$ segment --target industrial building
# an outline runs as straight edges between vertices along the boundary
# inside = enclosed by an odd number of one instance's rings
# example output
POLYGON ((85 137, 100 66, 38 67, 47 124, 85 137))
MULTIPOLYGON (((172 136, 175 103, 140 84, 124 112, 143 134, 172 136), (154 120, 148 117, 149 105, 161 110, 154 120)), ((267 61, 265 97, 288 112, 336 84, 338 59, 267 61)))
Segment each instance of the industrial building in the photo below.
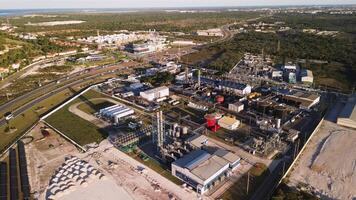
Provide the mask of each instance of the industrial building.
POLYGON ((228 109, 235 112, 241 112, 244 108, 244 104, 240 102, 235 102, 237 103, 231 103, 228 105, 228 109))
POLYGON ((309 70, 303 69, 301 72, 301 82, 307 84, 312 84, 313 82, 313 74, 311 70, 309 70))
MULTIPOLYGON (((230 92, 231 92, 238 95, 246 95, 251 93, 252 88, 250 85, 246 84, 239 83, 234 81, 224 80, 216 80, 212 78, 202 77, 200 79, 200 83, 208 85, 213 86, 218 89, 223 91, 230 92)), ((193 78, 197 81, 199 79, 196 77, 193 78)))
POLYGON ((172 163, 172 175, 185 182, 192 187, 196 189, 197 193, 202 194, 206 192, 229 175, 232 170, 239 166, 240 162, 240 158, 234 154, 225 150, 221 149, 217 150, 215 153, 211 154, 206 151, 201 149, 198 149, 193 151, 172 163))
POLYGON ((100 110, 99 112, 100 116, 110 120, 115 123, 118 123, 120 119, 127 117, 133 114, 134 114, 134 110, 125 106, 121 105, 114 105, 100 110))
POLYGON ((298 104, 300 108, 309 109, 313 106, 319 103, 320 99, 320 95, 316 94, 309 93, 298 91, 291 91, 284 95, 283 98, 284 100, 298 104))
POLYGON ((356 129, 356 94, 353 94, 348 100, 348 101, 343 109, 340 114, 337 120, 337 124, 347 127, 354 128, 356 129))
POLYGON ((271 73, 272 79, 282 79, 283 77, 283 71, 277 70, 272 71, 272 75, 271 73))
POLYGON ((169 96, 169 88, 165 86, 161 86, 161 87, 154 88, 146 91, 140 92, 140 96, 144 99, 151 102, 158 99, 169 96))
POLYGON ((225 116, 223 117, 218 121, 218 125, 223 128, 230 130, 236 130, 240 124, 240 121, 232 117, 229 117, 225 116))
POLYGON ((248 85, 235 82, 231 81, 220 81, 219 84, 219 89, 223 90, 224 91, 232 92, 239 95, 246 95, 251 93, 252 87, 248 85))

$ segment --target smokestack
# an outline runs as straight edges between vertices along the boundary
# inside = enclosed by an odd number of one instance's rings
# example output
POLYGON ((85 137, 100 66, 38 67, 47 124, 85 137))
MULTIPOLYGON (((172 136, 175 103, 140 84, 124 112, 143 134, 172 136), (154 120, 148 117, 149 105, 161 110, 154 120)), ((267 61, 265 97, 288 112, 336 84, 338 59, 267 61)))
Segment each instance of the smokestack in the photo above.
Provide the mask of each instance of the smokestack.
POLYGON ((198 73, 198 81, 197 84, 199 88, 201 84, 201 72, 199 68, 198 73))

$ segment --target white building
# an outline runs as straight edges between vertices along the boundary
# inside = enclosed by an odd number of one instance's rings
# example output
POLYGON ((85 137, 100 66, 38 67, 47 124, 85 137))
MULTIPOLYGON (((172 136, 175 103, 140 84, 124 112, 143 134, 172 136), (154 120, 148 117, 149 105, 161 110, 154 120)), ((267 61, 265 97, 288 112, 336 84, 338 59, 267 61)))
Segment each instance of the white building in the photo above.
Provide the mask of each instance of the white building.
POLYGON ((279 70, 276 70, 272 71, 272 78, 283 78, 283 72, 279 70))
POLYGON ((241 112, 244 108, 244 104, 240 102, 235 102, 237 103, 230 104, 228 105, 228 109, 235 112, 241 112))
POLYGON ((223 80, 218 83, 218 85, 219 89, 224 91, 231 92, 232 92, 239 95, 246 95, 251 93, 252 87, 249 85, 239 83, 231 81, 227 81, 223 80))
POLYGON ((99 113, 102 117, 106 118, 114 122, 114 123, 118 123, 120 119, 127 117, 133 114, 134 114, 134 110, 125 106, 121 105, 114 105, 100 110, 99 113))
POLYGON ((222 127, 223 128, 230 130, 236 130, 240 124, 240 121, 235 119, 235 118, 225 116, 223 117, 218 121, 218 125, 222 127))
POLYGON ((180 73, 175 76, 175 80, 178 82, 185 82, 186 80, 186 76, 187 74, 187 78, 190 79, 193 77, 193 73, 192 72, 188 72, 188 74, 185 73, 187 72, 182 72, 180 73))
POLYGON ((301 80, 303 83, 312 84, 313 82, 313 74, 311 70, 302 70, 301 73, 301 80))
POLYGON ((140 92, 140 96, 148 101, 154 101, 154 100, 169 96, 169 88, 165 86, 163 86, 156 88, 152 89, 142 92, 140 92))
POLYGON ((220 149, 215 152, 211 154, 204 150, 199 149, 193 151, 172 163, 172 170, 171 168, 172 175, 183 181, 195 189, 196 189, 197 193, 202 194, 213 188, 216 184, 216 183, 221 181, 230 175, 231 170, 235 169, 240 164, 240 158, 234 154, 225 150, 220 149))
POLYGON ((297 66, 296 65, 288 64, 283 66, 283 70, 296 70, 297 68, 297 66))

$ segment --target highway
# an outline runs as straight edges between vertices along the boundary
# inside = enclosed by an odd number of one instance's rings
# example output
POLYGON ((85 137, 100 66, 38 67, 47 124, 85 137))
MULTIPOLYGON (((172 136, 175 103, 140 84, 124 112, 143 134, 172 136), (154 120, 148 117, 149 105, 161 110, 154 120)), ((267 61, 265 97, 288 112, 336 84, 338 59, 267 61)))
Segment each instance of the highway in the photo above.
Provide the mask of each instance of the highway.
POLYGON ((19 71, 5 78, 4 80, 0 81, 0 88, 1 88, 9 83, 14 80, 21 77, 24 74, 30 71, 33 67, 58 60, 63 59, 63 58, 77 54, 78 53, 73 53, 65 55, 54 57, 55 58, 50 58, 43 60, 38 61, 30 64, 23 68, 19 71))
MULTIPOLYGON (((0 106, 0 113, 4 113, 8 111, 7 109, 18 102, 34 96, 38 95, 39 92, 44 91, 52 91, 39 96, 35 98, 29 102, 21 106, 12 112, 14 117, 18 116, 38 103, 68 88, 85 82, 91 79, 94 79, 100 76, 105 76, 105 75, 117 73, 117 71, 123 66, 114 64, 112 65, 100 66, 92 68, 90 72, 81 71, 71 75, 57 80, 51 83, 45 85, 23 95, 4 104, 0 106), (58 84, 62 83, 66 83, 57 88, 58 84)), ((0 127, 6 124, 6 120, 4 118, 0 120, 0 127)))

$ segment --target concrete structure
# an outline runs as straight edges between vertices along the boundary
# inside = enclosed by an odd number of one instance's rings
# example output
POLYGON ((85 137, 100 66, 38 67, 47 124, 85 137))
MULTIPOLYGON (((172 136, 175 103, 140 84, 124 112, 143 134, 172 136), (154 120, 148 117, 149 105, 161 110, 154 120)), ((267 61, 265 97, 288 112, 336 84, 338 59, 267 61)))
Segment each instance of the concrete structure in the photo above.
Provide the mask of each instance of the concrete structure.
POLYGON ((312 84, 314 79, 313 78, 313 74, 311 70, 307 70, 305 69, 301 71, 301 82, 308 84, 312 84))
POLYGON ((277 70, 273 71, 272 72, 272 76, 271 74, 272 78, 273 79, 279 79, 283 78, 283 71, 277 70))
POLYGON ((114 105, 100 110, 99 113, 102 117, 109 119, 115 123, 118 123, 120 119, 124 118, 133 114, 134 114, 134 110, 125 106, 119 105, 114 105))
POLYGON ((356 129, 356 93, 349 98, 349 99, 339 116, 337 120, 337 124, 347 127, 354 128, 356 129))
POLYGON ((238 102, 231 104, 231 102, 228 106, 228 109, 235 112, 241 112, 244 108, 244 104, 240 102, 238 102))
POLYGON ((240 124, 240 121, 235 119, 235 118, 225 116, 223 117, 218 121, 218 125, 223 128, 230 130, 236 130, 240 124))
POLYGON ((221 149, 216 151, 215 153, 211 154, 204 150, 199 149, 195 150, 181 158, 172 163, 172 175, 185 182, 189 185, 196 189, 197 193, 202 194, 206 192, 230 174, 230 171, 239 166, 240 162, 240 158, 236 156, 230 152, 221 149))
POLYGON ((291 91, 283 96, 284 101, 285 100, 299 104, 299 107, 302 108, 308 108, 308 109, 315 105, 319 103, 320 99, 320 95, 311 93, 304 92, 298 91, 291 91))
POLYGON ((218 28, 214 29, 200 30, 197 31, 197 35, 202 36, 211 36, 222 37, 224 36, 222 30, 218 28))
POLYGON ((153 101, 160 98, 169 96, 169 88, 165 86, 160 86, 162 87, 159 87, 142 92, 140 92, 140 96, 148 101, 153 101))

